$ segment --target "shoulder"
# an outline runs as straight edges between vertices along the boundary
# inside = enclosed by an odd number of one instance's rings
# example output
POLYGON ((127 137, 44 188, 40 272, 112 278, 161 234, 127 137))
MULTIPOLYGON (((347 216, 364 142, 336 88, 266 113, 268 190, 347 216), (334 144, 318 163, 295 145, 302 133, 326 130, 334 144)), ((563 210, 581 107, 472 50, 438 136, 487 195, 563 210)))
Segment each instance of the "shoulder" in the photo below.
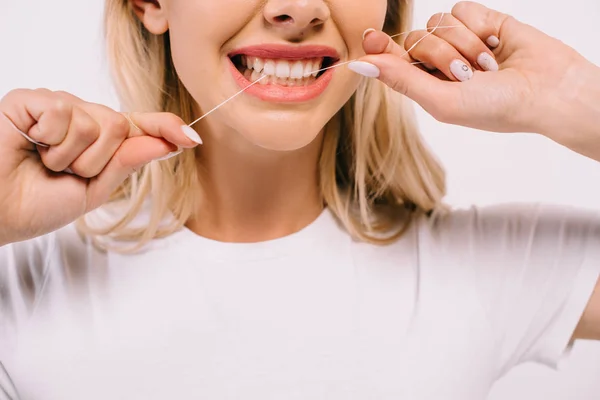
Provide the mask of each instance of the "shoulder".
POLYGON ((488 206, 473 206, 466 208, 457 208, 442 212, 435 213, 428 218, 420 221, 419 227, 421 232, 431 239, 446 241, 450 240, 458 243, 473 239, 480 239, 488 237, 510 237, 533 234, 540 235, 554 235, 558 233, 573 233, 589 231, 600 227, 600 210, 579 208, 571 206, 539 203, 505 203, 488 206))
POLYGON ((87 239, 79 234, 73 223, 57 231, 29 240, 10 244, 0 248, 0 307, 3 319, 7 319, 12 323, 16 323, 31 314, 38 303, 53 290, 65 290, 65 284, 70 284, 75 280, 79 280, 83 277, 91 262, 97 262, 99 258, 92 253, 97 252, 87 239))

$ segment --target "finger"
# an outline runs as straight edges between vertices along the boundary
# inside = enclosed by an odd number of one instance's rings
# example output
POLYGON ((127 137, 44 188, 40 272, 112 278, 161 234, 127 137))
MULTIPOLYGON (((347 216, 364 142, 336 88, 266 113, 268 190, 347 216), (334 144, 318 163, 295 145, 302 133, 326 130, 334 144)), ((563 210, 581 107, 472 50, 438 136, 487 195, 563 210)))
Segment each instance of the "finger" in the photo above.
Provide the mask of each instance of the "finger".
POLYGON ((71 121, 73 109, 72 103, 52 96, 52 92, 46 89, 36 89, 31 97, 26 101, 34 112, 43 108, 40 116, 32 115, 38 121, 31 127, 27 133, 32 139, 50 146, 61 144, 65 138, 71 121), (39 98, 40 104, 35 104, 39 98))
MULTIPOLYGON (((123 115, 112 110, 110 108, 98 105, 87 105, 88 113, 93 115, 94 119, 99 122, 100 130, 100 137, 90 146, 70 165, 70 169, 76 174, 82 177, 89 178, 96 176, 102 171, 122 144, 129 134, 130 128, 129 122, 123 115)), ((173 149, 177 146, 171 145, 173 149)))
POLYGON ((128 178, 131 173, 152 161, 162 158, 171 153, 172 145, 163 139, 149 136, 139 136, 126 139, 114 155, 102 172, 96 177, 90 180, 88 188, 88 196, 87 212, 105 203, 113 192, 128 178))
POLYGON ((444 111, 444 104, 455 101, 458 97, 458 86, 451 82, 443 81, 420 69, 412 65, 407 61, 392 54, 380 54, 376 55, 369 55, 359 60, 376 66, 379 71, 378 79, 394 90, 408 97, 416 102, 435 118, 440 119, 444 111))
POLYGON ((56 172, 61 172, 68 168, 87 148, 99 138, 100 134, 100 127, 97 123, 91 116, 78 106, 74 106, 71 120, 66 137, 59 145, 46 148, 39 148, 38 151, 45 166, 49 169, 56 172))
POLYGON ((451 14, 461 22, 491 48, 497 48, 500 44, 500 33, 505 22, 512 18, 507 15, 488 8, 481 4, 475 2, 465 1, 461 1, 453 7, 451 14))
POLYGON ((469 81, 473 76, 473 71, 469 61, 456 49, 450 44, 444 40, 426 31, 414 31, 406 38, 405 47, 409 48, 413 47, 411 54, 413 58, 431 65, 435 67, 451 80, 458 81, 469 81), (418 42, 418 46, 413 45, 418 42))
MULTIPOLYGON (((51 145, 57 145, 61 143, 66 136, 72 115, 72 108, 70 104, 51 96, 49 91, 41 89, 34 90, 22 89, 12 91, 2 99, 3 112, 9 119, 16 129, 31 137, 35 141, 51 145)), ((11 135, 15 140, 15 144, 29 147, 32 145, 23 138, 16 135, 11 135)))
POLYGON ((470 30, 460 21, 452 15, 447 14, 436 14, 427 23, 428 29, 434 29, 439 23, 441 17, 441 24, 445 26, 454 26, 454 28, 444 29, 435 29, 434 35, 444 40, 456 49, 469 61, 472 66, 476 66, 485 71, 497 71, 499 67, 493 54, 486 45, 475 33, 470 30))
POLYGON ((86 178, 90 178, 98 175, 105 167, 111 159, 117 150, 128 136, 130 132, 130 123, 122 114, 115 111, 108 107, 101 105, 92 103, 88 103, 66 92, 56 92, 55 95, 68 101, 76 103, 89 114, 100 127, 100 133, 98 139, 94 142, 70 164, 69 169, 76 175, 86 178))
POLYGON ((383 32, 379 31, 367 31, 363 43, 363 47, 367 55, 372 54, 392 54, 404 59, 407 61, 411 61, 410 56, 406 50, 389 36, 383 32))
POLYGON ((203 143, 197 132, 186 124, 181 118, 171 113, 161 112, 163 113, 142 113, 136 112, 128 114, 131 121, 131 127, 129 137, 136 137, 145 134, 158 138, 162 138, 180 147, 187 148, 191 148, 203 143))

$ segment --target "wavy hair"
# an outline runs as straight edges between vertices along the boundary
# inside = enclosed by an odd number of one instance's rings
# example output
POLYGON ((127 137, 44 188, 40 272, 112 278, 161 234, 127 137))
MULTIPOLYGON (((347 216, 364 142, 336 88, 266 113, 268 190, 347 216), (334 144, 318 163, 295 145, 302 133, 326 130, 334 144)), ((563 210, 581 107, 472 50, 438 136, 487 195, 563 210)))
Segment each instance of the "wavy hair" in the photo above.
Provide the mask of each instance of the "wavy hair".
MULTIPOLYGON (((426 146, 418 130, 411 104, 403 97, 376 80, 364 79, 352 97, 325 127, 324 141, 319 166, 321 192, 326 205, 350 234, 359 240, 383 244, 397 240, 417 216, 444 208, 442 201, 446 191, 444 170, 426 146)), ((135 14, 129 0, 105 0, 105 28, 107 52, 115 85, 123 110, 171 112, 189 121, 194 119, 193 99, 178 77, 171 57, 169 32, 157 36, 148 32, 135 14)), ((92 226, 83 218, 77 225, 83 234, 91 236, 100 247, 106 247, 104 239, 132 244, 137 249, 153 239, 167 236, 182 228, 199 206, 202 190, 195 151, 189 150, 172 159, 149 164, 129 178, 112 196, 111 202, 125 203, 124 212, 107 226, 92 226), (150 198, 149 216, 143 224, 132 223, 147 204, 150 198)), ((412 0, 388 0, 388 9, 383 30, 388 34, 409 31, 412 19, 412 0)), ((398 43, 402 45, 402 38, 397 38, 398 43)))

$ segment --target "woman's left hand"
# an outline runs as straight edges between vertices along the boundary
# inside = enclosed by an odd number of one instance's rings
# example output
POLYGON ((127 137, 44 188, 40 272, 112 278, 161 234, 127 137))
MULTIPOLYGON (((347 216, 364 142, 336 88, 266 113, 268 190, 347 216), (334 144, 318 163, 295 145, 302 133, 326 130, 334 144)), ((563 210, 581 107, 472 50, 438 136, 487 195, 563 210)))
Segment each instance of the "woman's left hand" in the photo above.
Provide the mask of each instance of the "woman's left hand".
MULTIPOLYGON (((496 132, 533 132, 543 134, 562 144, 582 153, 577 147, 588 145, 579 137, 571 138, 578 126, 569 126, 569 120, 585 118, 595 119, 592 124, 597 127, 596 148, 600 148, 600 129, 597 125, 600 117, 600 108, 585 110, 591 102, 600 104, 600 69, 565 44, 511 17, 474 2, 460 2, 454 6, 451 13, 437 14, 430 19, 427 30, 411 32, 406 38, 403 49, 383 32, 367 32, 363 44, 367 55, 359 61, 371 63, 377 68, 361 63, 350 65, 351 69, 371 77, 377 77, 386 84, 417 102, 436 119, 443 122, 496 132), (425 36, 422 40, 406 55, 407 50, 425 36), (416 61, 422 62, 421 66, 410 65, 416 61), (427 33, 438 26, 431 35, 427 33)), ((600 153, 586 154, 599 159, 600 153)))

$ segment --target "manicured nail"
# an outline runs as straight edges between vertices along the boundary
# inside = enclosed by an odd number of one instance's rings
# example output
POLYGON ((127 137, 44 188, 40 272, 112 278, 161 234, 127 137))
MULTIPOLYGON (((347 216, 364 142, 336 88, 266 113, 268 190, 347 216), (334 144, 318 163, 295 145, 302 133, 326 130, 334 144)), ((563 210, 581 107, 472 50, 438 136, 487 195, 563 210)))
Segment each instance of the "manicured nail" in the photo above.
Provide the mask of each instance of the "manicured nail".
POLYGON ((498 71, 499 67, 496 61, 493 56, 486 52, 483 52, 478 56, 477 61, 478 65, 483 69, 486 71, 498 71))
POLYGON ((473 72, 469 66, 465 64, 462 60, 454 60, 451 64, 450 69, 452 73, 458 80, 462 82, 470 80, 473 76, 473 72))
POLYGON ((372 32, 376 32, 376 30, 372 28, 370 28, 366 30, 365 31, 363 34, 363 41, 364 41, 367 35, 372 32))
POLYGON ((170 153, 165 156, 154 160, 155 161, 165 161, 179 155, 183 152, 183 149, 179 149, 181 150, 174 151, 170 153))
POLYGON ((355 61, 348 64, 348 68, 358 74, 371 78, 378 78, 380 75, 380 71, 378 67, 372 64, 366 62, 360 61, 355 61))
POLYGON ((486 42, 489 46, 493 48, 497 47, 500 43, 499 38, 493 35, 492 35, 487 38, 486 42))
POLYGON ((185 125, 184 124, 181 128, 183 132, 189 139, 198 144, 203 144, 203 141, 195 130, 189 126, 185 125))

